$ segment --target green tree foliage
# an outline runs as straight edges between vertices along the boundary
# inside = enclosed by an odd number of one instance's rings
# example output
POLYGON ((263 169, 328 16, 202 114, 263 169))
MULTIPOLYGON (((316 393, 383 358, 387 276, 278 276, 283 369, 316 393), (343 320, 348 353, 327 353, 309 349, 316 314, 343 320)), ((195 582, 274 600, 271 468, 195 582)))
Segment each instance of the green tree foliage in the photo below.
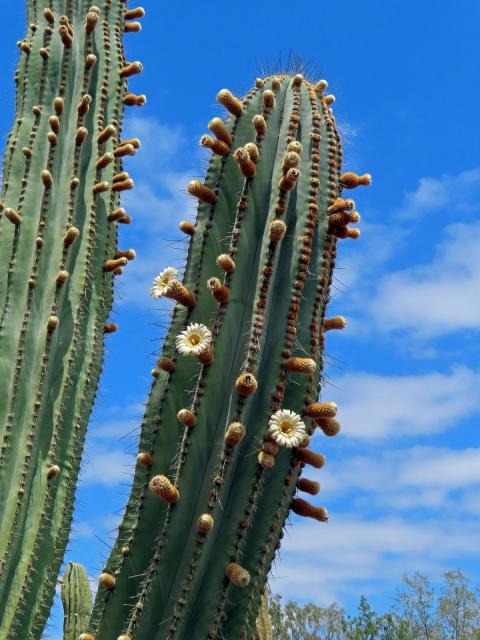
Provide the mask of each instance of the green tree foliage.
POLYGON ((353 617, 347 617, 344 610, 335 603, 325 608, 312 604, 300 605, 291 601, 283 604, 280 595, 273 596, 270 600, 270 612, 273 630, 273 637, 277 640, 480 640, 480 603, 476 594, 470 587, 469 581, 458 568, 443 574, 443 579, 438 595, 426 576, 417 572, 412 576, 405 576, 392 604, 391 610, 382 615, 377 614, 365 596, 361 596, 356 613, 353 617))

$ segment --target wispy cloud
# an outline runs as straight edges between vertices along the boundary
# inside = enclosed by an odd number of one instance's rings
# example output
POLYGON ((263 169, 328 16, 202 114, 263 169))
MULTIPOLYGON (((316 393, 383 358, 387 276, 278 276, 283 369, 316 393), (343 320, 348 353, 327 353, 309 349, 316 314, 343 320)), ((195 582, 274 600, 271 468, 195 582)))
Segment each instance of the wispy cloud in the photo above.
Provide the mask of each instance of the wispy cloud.
POLYGON ((335 379, 335 389, 329 390, 329 397, 338 402, 341 408, 341 417, 344 433, 350 437, 364 440, 382 438, 401 438, 439 433, 450 427, 460 424, 461 420, 469 417, 480 410, 480 374, 465 367, 457 367, 449 373, 433 373, 397 376, 388 376, 369 373, 353 372, 335 379))

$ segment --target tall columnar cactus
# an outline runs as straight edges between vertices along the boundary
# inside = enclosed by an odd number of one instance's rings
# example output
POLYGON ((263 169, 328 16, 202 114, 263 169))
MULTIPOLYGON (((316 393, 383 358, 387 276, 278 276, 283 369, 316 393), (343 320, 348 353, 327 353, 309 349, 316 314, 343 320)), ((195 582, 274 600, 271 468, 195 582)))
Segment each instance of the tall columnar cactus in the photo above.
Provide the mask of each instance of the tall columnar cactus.
POLYGON ((84 568, 81 564, 70 562, 65 571, 61 589, 61 596, 64 613, 63 636, 63 640, 78 640, 79 636, 87 629, 92 607, 92 598, 88 576, 84 568))
POLYGON ((185 275, 181 284, 175 269, 167 268, 155 279, 152 294, 176 300, 173 318, 154 376, 141 431, 140 448, 132 491, 114 548, 103 571, 89 630, 81 640, 204 640, 208 638, 251 639, 267 576, 290 511, 325 522, 326 511, 295 495, 299 490, 315 495, 319 484, 300 477, 305 465, 322 466, 325 458, 307 447, 317 425, 329 437, 338 432, 335 404, 318 400, 321 379, 324 331, 345 326, 343 317, 324 319, 338 238, 358 238, 358 229, 347 226, 359 219, 352 200, 341 198, 342 189, 370 183, 370 175, 341 174, 342 151, 324 80, 314 86, 298 75, 261 78, 242 101, 223 89, 217 99, 231 113, 226 123, 214 117, 200 143, 213 151, 205 182, 193 180, 187 190, 200 201, 196 223, 183 221, 179 228, 191 236, 185 275))
POLYGON ((124 0, 102 0, 94 7, 81 0, 28 0, 27 5, 27 35, 19 44, 21 54, 15 78, 17 87, 16 113, 4 160, 0 213, 0 470, 0 639, 39 638, 49 611, 70 528, 75 488, 86 427, 102 366, 104 333, 116 330, 115 324, 105 324, 111 308, 113 277, 134 253, 117 251, 117 223, 131 220, 119 206, 120 192, 133 184, 122 170, 122 156, 134 154, 137 141, 121 141, 121 126, 124 103, 133 104, 132 94, 127 94, 127 77, 141 69, 141 64, 125 62, 122 45, 123 30, 138 30, 139 22, 126 22, 124 0))

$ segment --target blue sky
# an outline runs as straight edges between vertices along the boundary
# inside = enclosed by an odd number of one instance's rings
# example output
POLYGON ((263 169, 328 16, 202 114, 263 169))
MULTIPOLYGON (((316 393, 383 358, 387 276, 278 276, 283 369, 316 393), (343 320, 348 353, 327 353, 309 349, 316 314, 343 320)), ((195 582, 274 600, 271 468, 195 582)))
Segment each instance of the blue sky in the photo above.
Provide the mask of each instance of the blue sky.
MULTIPOLYGON (((442 571, 459 566, 476 584, 480 583, 480 450, 477 445, 480 408, 479 328, 480 324, 480 160, 478 31, 480 4, 475 0, 452 2, 377 1, 330 3, 245 2, 240 6, 229 3, 162 3, 146 0, 143 33, 126 35, 128 58, 144 62, 144 74, 131 80, 132 91, 148 94, 147 106, 127 112, 127 132, 143 139, 142 149, 127 165, 137 187, 124 201, 135 222, 121 231, 121 246, 136 248, 138 256, 119 281, 113 317, 121 331, 109 337, 104 374, 88 440, 72 539, 67 558, 85 563, 91 576, 96 577, 126 497, 134 459, 135 435, 120 439, 139 425, 156 349, 170 308, 149 298, 150 279, 166 265, 182 263, 186 247, 176 223, 194 213, 185 192, 188 179, 202 176, 207 157, 197 143, 210 118, 222 112, 214 100, 218 90, 226 86, 239 95, 249 90, 264 63, 271 72, 292 51, 312 67, 312 79, 326 78, 337 99, 334 109, 345 139, 345 168, 374 174, 374 186, 354 193, 361 216, 362 239, 341 242, 331 313, 347 315, 349 330, 327 338, 330 385, 323 397, 338 401, 343 431, 336 439, 316 443, 328 456, 328 466, 318 474, 323 488, 318 500, 329 509, 331 520, 327 526, 301 521, 290 529, 270 587, 287 597, 327 604, 336 599, 351 612, 363 592, 380 611, 386 607, 403 573, 421 570, 437 581, 442 571)), ((23 36, 23 13, 12 8, 0 56, 0 137, 4 140, 11 123, 14 93, 12 79, 17 57, 16 40, 23 36)), ((54 636, 59 617, 57 610, 50 636, 54 636)))

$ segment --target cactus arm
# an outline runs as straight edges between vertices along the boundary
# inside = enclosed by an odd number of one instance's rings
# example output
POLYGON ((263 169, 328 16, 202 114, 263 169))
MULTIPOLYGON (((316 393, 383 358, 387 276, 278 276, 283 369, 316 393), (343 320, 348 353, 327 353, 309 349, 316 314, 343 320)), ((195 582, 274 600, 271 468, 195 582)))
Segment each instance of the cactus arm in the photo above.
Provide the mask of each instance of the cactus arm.
MULTIPOLYGON (((102 575, 89 630, 96 640, 197 640, 225 638, 247 640, 252 636, 265 581, 290 510, 326 520, 326 511, 293 498, 304 461, 320 466, 324 458, 306 448, 316 425, 311 421, 334 415, 335 405, 316 403, 322 372, 324 317, 335 257, 336 237, 358 237, 358 231, 349 229, 351 202, 337 201, 342 185, 366 184, 370 178, 346 174, 340 178, 341 150, 323 81, 315 87, 298 75, 260 80, 241 106, 229 92, 221 91, 218 99, 235 115, 233 148, 227 149, 210 139, 207 146, 222 156, 223 173, 216 181, 207 173, 206 187, 195 185, 196 197, 209 200, 209 217, 201 203, 195 227, 185 226, 193 235, 184 282, 187 290, 176 284, 177 300, 188 306, 188 310, 177 305, 155 376, 141 432, 140 449, 133 489, 116 545, 102 575), (211 333, 211 345, 197 359, 175 355, 174 338, 193 323, 206 323, 205 330, 211 333), (271 427, 284 411, 293 411, 290 426, 297 435, 289 448, 278 446, 271 427), (214 275, 214 299, 203 284, 214 275), (247 126, 253 114, 254 129, 247 126)), ((315 493, 314 483, 303 482, 302 489, 315 493)), ((338 423, 329 422, 332 436, 338 423)))
MULTIPOLYGON (((34 140, 29 175, 30 190, 25 195, 22 219, 9 259, 14 271, 8 286, 0 336, 0 366, 7 369, 12 358, 16 364, 16 379, 2 375, 8 411, 1 455, 0 483, 6 488, 2 522, 0 582, 2 602, 1 632, 15 638, 40 638, 54 592, 56 577, 67 542, 73 508, 74 492, 86 427, 102 365, 104 327, 112 302, 112 274, 103 270, 104 261, 113 257, 116 244, 116 223, 109 219, 109 212, 118 205, 119 191, 94 187, 103 181, 113 182, 113 176, 121 170, 121 158, 104 167, 96 166, 101 154, 114 151, 119 143, 126 79, 119 73, 125 62, 121 45, 124 5, 121 1, 106 0, 100 4, 100 19, 93 33, 86 33, 84 18, 88 9, 84 2, 70 0, 39 6, 38 21, 45 31, 51 27, 42 10, 51 7, 57 16, 48 40, 48 74, 37 95, 42 107, 34 140), (61 14, 68 15, 75 31, 72 47, 63 45, 56 27, 61 14), (45 144, 52 128, 50 117, 57 111, 51 103, 61 95, 63 102, 56 139, 45 144), (112 118, 118 122, 115 135, 100 142, 97 137, 112 118), (80 230, 74 243, 63 242, 69 224, 80 230), (53 184, 47 187, 39 172, 49 169, 53 184), (87 92, 93 99, 89 109, 78 108, 87 92), (62 269, 71 275, 60 287, 56 279, 62 269), (52 315, 60 319, 54 331, 48 330, 48 318, 52 315), (30 274, 35 274, 35 287, 26 286, 30 274), (86 134, 79 139, 78 127, 86 127, 86 134), (51 468, 59 467, 59 473, 49 476, 51 468), (91 64, 93 54, 97 64, 91 64)), ((39 46, 47 44, 44 38, 30 49, 30 56, 40 59, 39 46)), ((8 187, 4 207, 13 205, 8 187)), ((0 231, 14 225, 2 218, 0 231)))
MULTIPOLYGON (((165 468, 169 469, 176 454, 182 438, 181 429, 176 417, 179 408, 188 406, 192 400, 189 394, 194 376, 198 375, 198 364, 186 358, 175 358, 174 336, 189 322, 197 322, 214 313, 217 304, 205 286, 209 276, 218 272, 215 262, 231 229, 236 209, 231 207, 231 199, 237 199, 243 183, 238 167, 231 156, 223 160, 221 174, 218 174, 219 157, 213 156, 205 183, 212 186, 218 184, 218 198, 214 208, 201 203, 186 269, 185 284, 199 297, 193 311, 187 312, 177 307, 172 326, 164 346, 164 354, 175 359, 175 370, 169 375, 168 384, 162 370, 153 385, 149 404, 142 428, 141 451, 152 451, 155 461, 152 468, 138 468, 126 517, 120 531, 119 539, 105 570, 116 575, 118 588, 112 592, 105 590, 99 590, 93 616, 94 625, 100 624, 98 633, 114 637, 118 630, 112 623, 109 611, 115 611, 114 616, 121 625, 121 616, 125 610, 125 595, 123 589, 127 588, 132 598, 138 590, 142 575, 147 570, 150 557, 148 551, 161 531, 156 523, 161 522, 167 510, 165 506, 148 491, 148 482, 151 477, 165 468), (129 554, 122 557, 121 548, 128 546, 129 554), (175 394, 169 393, 168 388, 175 384, 175 394), (108 615, 102 620, 102 610, 108 611, 108 615), (139 496, 141 507, 136 516, 139 496)), ((251 122, 252 116, 260 111, 261 97, 252 93, 246 104, 245 112, 231 128, 235 146, 251 141, 254 133, 251 122)), ((91 626, 92 633, 97 630, 97 626, 91 626)))
POLYGON ((87 574, 83 566, 77 563, 69 562, 64 574, 61 590, 61 596, 64 614, 63 635, 63 640, 78 640, 79 636, 86 631, 92 607, 92 597, 87 574))

